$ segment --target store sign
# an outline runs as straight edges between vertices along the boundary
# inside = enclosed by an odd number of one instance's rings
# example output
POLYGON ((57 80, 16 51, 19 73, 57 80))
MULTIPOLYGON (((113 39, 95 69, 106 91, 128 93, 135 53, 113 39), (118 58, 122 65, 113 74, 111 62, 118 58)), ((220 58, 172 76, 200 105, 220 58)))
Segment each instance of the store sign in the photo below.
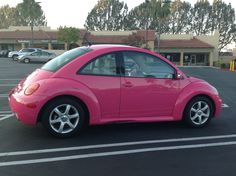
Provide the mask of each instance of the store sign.
POLYGON ((30 43, 30 41, 28 40, 18 40, 18 43, 30 43))
POLYGON ((51 40, 52 43, 57 43, 59 41, 55 40, 51 40))

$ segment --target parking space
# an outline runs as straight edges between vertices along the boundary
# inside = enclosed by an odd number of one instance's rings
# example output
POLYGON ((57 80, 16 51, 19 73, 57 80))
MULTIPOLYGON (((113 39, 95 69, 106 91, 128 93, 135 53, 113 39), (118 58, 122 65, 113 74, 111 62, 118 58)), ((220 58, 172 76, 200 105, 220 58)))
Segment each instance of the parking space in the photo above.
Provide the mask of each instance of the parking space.
POLYGON ((90 127, 83 132, 72 138, 63 140, 51 137, 43 128, 40 124, 37 126, 26 126, 17 121, 11 113, 7 101, 7 95, 10 89, 16 85, 19 80, 23 78, 35 69, 41 66, 41 64, 24 64, 15 62, 5 58, 0 58, 0 137, 1 141, 0 146, 0 175, 8 176, 12 175, 17 176, 34 175, 63 175, 67 174, 74 175, 112 175, 170 175, 174 174, 195 175, 234 175, 236 170, 234 166, 236 156, 235 152, 236 146, 236 81, 236 73, 233 73, 212 68, 181 68, 186 74, 207 80, 218 89, 224 102, 228 107, 224 108, 220 118, 211 120, 213 121, 207 128, 199 129, 192 129, 187 127, 180 122, 154 123, 144 123, 118 124, 90 127))

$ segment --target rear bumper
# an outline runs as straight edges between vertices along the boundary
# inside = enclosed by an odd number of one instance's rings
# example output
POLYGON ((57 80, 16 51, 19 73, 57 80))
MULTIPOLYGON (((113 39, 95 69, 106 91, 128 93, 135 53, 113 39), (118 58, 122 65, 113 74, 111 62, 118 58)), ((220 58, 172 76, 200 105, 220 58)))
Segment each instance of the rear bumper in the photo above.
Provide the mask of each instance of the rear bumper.
POLYGON ((12 112, 16 115, 16 118, 25 124, 32 125, 36 124, 37 122, 38 115, 43 104, 43 98, 40 96, 27 96, 16 93, 12 93, 14 94, 10 94, 8 98, 10 107, 12 112))

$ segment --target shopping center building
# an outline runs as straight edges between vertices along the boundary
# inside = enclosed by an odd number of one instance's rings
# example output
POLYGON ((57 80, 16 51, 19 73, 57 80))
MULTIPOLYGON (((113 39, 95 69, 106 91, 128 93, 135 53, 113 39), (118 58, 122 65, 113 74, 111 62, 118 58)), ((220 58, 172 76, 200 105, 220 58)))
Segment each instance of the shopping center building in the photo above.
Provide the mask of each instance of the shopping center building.
MULTIPOLYGON (((93 44, 126 44, 130 43, 131 36, 135 36, 144 41, 143 47, 148 46, 149 49, 156 52, 158 51, 168 59, 177 65, 184 66, 188 65, 195 66, 212 66, 213 62, 218 60, 219 33, 216 31, 213 35, 195 36, 191 34, 169 35, 161 35, 160 42, 160 48, 158 49, 157 35, 155 31, 146 31, 142 30, 138 31, 87 31, 84 29, 80 29, 80 37, 79 41, 70 46, 78 46, 87 45, 89 40, 93 44)), ((15 26, 0 30, 0 50, 19 50, 23 48, 29 47, 32 39, 32 34, 29 27, 19 27, 15 26)), ((46 49, 51 50, 64 50, 68 45, 58 40, 58 30, 53 30, 49 27, 35 27, 33 34, 34 47, 46 49)))

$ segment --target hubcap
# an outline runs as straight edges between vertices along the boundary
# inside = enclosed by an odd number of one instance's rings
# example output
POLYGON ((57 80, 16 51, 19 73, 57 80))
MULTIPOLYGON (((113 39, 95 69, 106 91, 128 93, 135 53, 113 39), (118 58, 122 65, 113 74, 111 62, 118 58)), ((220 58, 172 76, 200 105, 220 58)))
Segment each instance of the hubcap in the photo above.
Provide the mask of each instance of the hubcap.
POLYGON ((64 105, 60 105, 54 108, 50 114, 49 119, 49 123, 52 129, 56 132, 61 134, 65 134, 70 132, 74 130, 77 126, 79 121, 80 116, 78 110, 73 106, 69 104, 62 104, 64 105))
POLYGON ((190 118, 194 124, 199 125, 201 125, 205 123, 209 119, 210 115, 210 108, 208 104, 206 102, 202 101, 199 101, 197 102, 191 107, 190 112, 190 118))

